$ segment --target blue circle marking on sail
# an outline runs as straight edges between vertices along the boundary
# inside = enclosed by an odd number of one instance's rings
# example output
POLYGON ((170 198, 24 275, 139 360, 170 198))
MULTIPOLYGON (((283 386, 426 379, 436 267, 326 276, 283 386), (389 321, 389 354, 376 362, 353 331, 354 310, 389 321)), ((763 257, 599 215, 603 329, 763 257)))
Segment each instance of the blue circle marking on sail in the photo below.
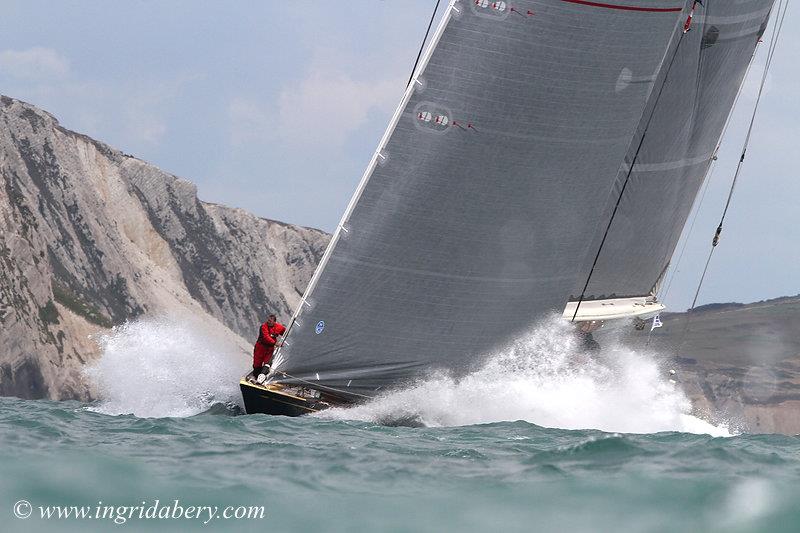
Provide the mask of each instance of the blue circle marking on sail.
POLYGON ((321 320, 316 324, 315 331, 317 335, 321 334, 324 330, 325 326, 325 322, 321 320))

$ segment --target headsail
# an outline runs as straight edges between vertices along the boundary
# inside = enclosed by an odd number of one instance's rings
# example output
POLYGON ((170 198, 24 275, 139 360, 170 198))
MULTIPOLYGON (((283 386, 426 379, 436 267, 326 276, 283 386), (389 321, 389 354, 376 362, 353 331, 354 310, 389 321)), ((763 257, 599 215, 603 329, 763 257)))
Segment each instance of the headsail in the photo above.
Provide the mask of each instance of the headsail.
MULTIPOLYGON (((667 73, 661 97, 651 96, 652 120, 641 125, 606 205, 604 220, 608 221, 618 200, 619 205, 583 299, 581 313, 588 302, 643 296, 650 293, 669 262, 693 204, 714 156, 724 127, 759 39, 763 35, 774 0, 707 0, 697 5, 689 30, 676 41, 675 59, 667 73), (636 159, 629 177, 630 164, 636 159)), ((602 239, 603 225, 598 230, 585 262, 587 276, 602 239)), ((573 290, 573 300, 580 296, 585 280, 573 290)))
POLYGON ((581 261, 592 240, 610 190, 642 116, 671 43, 687 12, 684 0, 609 0, 603 3, 574 0, 521 0, 515 3, 472 0, 452 3, 385 134, 310 286, 277 361, 278 369, 293 377, 363 396, 438 367, 462 372, 476 365, 476 356, 520 333, 549 312, 561 312, 581 273, 581 261))

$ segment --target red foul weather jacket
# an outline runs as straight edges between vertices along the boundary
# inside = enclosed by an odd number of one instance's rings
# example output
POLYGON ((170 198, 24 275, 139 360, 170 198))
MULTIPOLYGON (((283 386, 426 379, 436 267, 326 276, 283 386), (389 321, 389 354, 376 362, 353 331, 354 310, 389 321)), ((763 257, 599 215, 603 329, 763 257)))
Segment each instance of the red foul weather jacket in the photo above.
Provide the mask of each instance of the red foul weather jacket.
POLYGON ((254 346, 253 353, 254 360, 253 367, 258 368, 271 363, 273 355, 275 344, 278 336, 284 334, 286 329, 283 325, 276 322, 271 328, 266 322, 261 325, 258 338, 254 346))

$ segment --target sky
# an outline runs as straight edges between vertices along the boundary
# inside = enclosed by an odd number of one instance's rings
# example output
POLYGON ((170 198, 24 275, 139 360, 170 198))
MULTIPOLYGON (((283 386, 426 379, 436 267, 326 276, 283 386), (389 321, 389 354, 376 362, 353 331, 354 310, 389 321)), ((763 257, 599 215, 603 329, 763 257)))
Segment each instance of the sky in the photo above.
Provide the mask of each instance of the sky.
MULTIPOLYGON (((131 0, 127 2, 4 0, 0 28, 0 93, 34 104, 56 116, 63 126, 90 136, 197 184, 200 199, 246 209, 262 217, 333 231, 401 97, 436 0, 171 1, 131 0)), ((800 15, 790 6, 733 203, 698 302, 751 301, 800 293, 800 182, 798 178, 800 119, 800 71, 796 60, 800 55, 800 15)), ((664 299, 671 309, 680 310, 690 306, 738 159, 763 68, 766 46, 762 46, 743 92, 691 232, 692 215, 673 259, 676 274, 664 299)))

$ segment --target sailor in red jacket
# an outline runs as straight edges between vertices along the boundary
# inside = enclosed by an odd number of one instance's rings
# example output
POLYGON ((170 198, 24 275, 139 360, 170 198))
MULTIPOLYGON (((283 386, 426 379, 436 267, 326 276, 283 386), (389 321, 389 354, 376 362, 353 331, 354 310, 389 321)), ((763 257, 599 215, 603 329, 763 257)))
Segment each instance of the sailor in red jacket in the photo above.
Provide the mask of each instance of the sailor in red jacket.
POLYGON ((284 334, 286 329, 283 325, 277 322, 276 315, 270 314, 265 322, 261 325, 258 338, 254 346, 253 353, 253 378, 256 378, 259 374, 268 372, 272 360, 275 347, 281 345, 277 338, 284 334))

